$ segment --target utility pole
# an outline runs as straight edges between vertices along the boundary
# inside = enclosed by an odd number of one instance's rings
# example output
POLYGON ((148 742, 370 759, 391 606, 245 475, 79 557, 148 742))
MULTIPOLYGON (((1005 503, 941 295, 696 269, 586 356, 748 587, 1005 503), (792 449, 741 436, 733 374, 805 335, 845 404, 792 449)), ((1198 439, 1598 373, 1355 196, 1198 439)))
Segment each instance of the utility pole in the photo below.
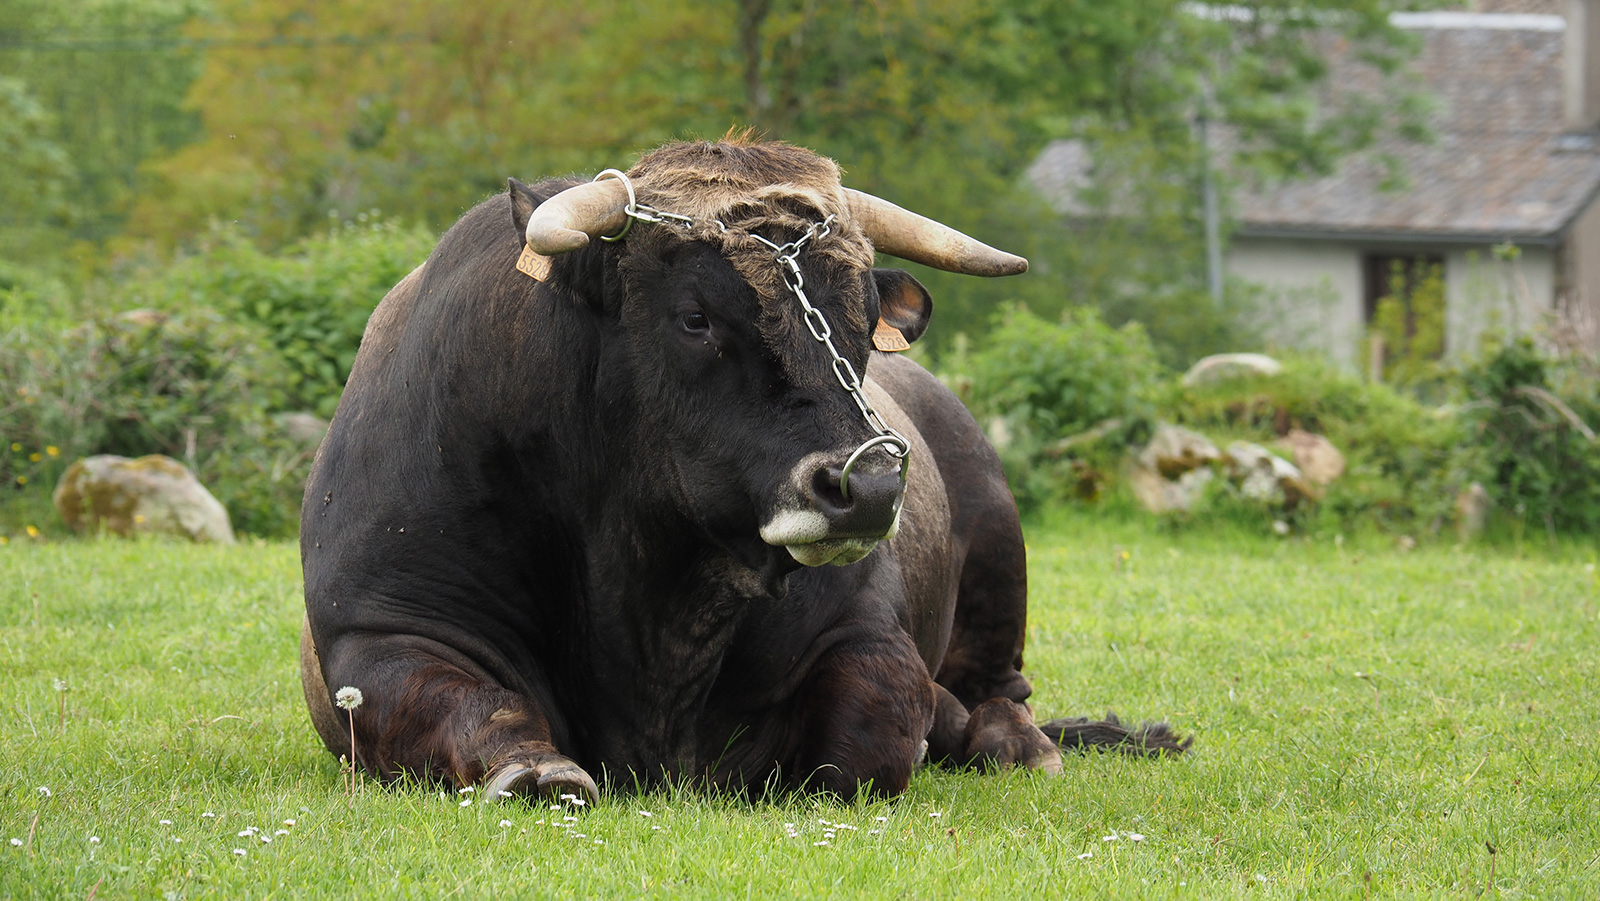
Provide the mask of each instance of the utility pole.
POLYGON ((1202 153, 1203 208, 1207 263, 1208 286, 1213 302, 1220 307, 1224 297, 1223 265, 1220 232, 1219 210, 1216 185, 1214 180, 1208 121, 1209 104, 1201 110, 1198 120, 1199 141, 1202 153))

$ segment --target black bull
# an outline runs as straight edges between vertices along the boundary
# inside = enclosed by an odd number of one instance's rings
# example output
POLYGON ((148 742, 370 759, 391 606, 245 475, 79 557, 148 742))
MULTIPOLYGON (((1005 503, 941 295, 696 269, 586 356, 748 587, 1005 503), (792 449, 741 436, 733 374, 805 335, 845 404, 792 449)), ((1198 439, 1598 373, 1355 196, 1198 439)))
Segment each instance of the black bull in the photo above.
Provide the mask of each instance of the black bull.
MULTIPOLYGON (((327 748, 386 780, 404 773, 525 796, 597 791, 594 775, 628 787, 690 777, 718 785, 900 793, 920 760, 1060 769, 1059 744, 1110 744, 1147 752, 1183 748, 1163 725, 1128 731, 1112 720, 1033 723, 1022 665, 1026 596, 1024 548, 1016 511, 994 452, 960 401, 915 362, 870 348, 880 321, 915 341, 932 311, 926 292, 904 272, 871 269, 871 247, 842 204, 833 164, 783 145, 700 144, 665 147, 631 170, 644 200, 696 216, 694 224, 638 224, 623 241, 552 247, 519 272, 533 212, 572 182, 520 185, 471 209, 373 313, 337 414, 314 464, 301 517, 307 616, 301 667, 312 719, 327 748), (844 462, 874 434, 811 333, 770 249, 750 236, 790 242, 831 213, 835 221, 796 253, 807 296, 831 327, 833 347, 864 377, 864 397, 909 446, 903 495, 898 458, 880 447, 861 454, 845 483, 844 462), (366 700, 350 712, 334 709, 332 691, 357 686, 366 700)), ((586 231, 610 234, 619 220, 612 210, 586 231)))

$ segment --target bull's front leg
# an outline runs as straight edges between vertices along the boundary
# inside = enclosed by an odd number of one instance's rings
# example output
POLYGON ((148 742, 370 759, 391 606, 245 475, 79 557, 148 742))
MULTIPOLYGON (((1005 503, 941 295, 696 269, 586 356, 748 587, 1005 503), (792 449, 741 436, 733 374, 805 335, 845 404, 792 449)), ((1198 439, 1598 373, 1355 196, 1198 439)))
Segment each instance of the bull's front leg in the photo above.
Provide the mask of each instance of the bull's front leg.
POLYGON ((307 628, 302 637, 302 678, 314 725, 331 753, 346 757, 385 782, 405 774, 464 787, 480 785, 485 797, 498 799, 500 791, 530 799, 572 794, 598 801, 598 788, 590 775, 556 748, 548 716, 530 699, 497 684, 487 676, 419 647, 419 641, 393 637, 349 636, 334 643, 327 658, 326 676, 307 628), (353 685, 362 691, 362 704, 348 712, 334 709, 331 686, 353 685), (352 722, 356 747, 351 747, 352 722))
POLYGON ((894 627, 881 634, 846 641, 819 658, 798 696, 799 743, 794 760, 794 776, 803 789, 828 791, 849 799, 864 791, 883 798, 900 794, 907 788, 911 774, 921 760, 934 717, 934 684, 908 635, 894 627))

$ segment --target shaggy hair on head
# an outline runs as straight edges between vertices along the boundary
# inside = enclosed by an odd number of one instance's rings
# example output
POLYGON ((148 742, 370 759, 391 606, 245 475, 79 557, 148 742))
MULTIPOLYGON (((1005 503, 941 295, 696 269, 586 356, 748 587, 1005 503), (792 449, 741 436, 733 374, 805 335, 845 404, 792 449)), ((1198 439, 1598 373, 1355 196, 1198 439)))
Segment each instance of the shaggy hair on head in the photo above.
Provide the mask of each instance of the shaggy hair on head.
MULTIPOLYGON (((752 142, 738 135, 721 142, 687 142, 666 145, 645 155, 628 173, 641 203, 695 220, 688 237, 717 247, 762 300, 762 332, 779 359, 790 359, 796 340, 811 341, 803 325, 799 304, 784 284, 770 248, 748 236, 754 234, 780 245, 796 239, 831 214, 835 217, 828 237, 806 243, 800 257, 802 267, 831 273, 860 271, 873 265, 873 245, 848 219, 848 208, 841 185, 841 172, 836 162, 796 146, 774 142, 752 142)), ((866 327, 860 303, 846 302, 843 309, 849 326, 862 333, 866 327)), ((853 299, 859 287, 836 278, 833 285, 853 299)))

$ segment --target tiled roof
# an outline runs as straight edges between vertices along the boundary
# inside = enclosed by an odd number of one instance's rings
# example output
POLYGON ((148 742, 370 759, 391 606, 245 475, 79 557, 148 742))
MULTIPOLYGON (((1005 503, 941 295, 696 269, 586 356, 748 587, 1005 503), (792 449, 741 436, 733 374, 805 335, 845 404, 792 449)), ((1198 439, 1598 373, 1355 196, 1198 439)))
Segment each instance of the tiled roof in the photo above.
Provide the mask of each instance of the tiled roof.
MULTIPOLYGON (((1548 27, 1547 4, 1501 2, 1497 5, 1544 22, 1536 28, 1467 26, 1418 27, 1424 45, 1413 67, 1439 105, 1432 124, 1436 140, 1426 145, 1395 139, 1347 160, 1329 177, 1234 191, 1231 201, 1241 234, 1318 234, 1444 240, 1553 241, 1600 192, 1600 139, 1564 133, 1562 59, 1565 30, 1548 27), (1401 159, 1404 186, 1384 190, 1383 153, 1401 159)), ((1088 177, 1087 154, 1076 142, 1058 142, 1043 153, 1028 173, 1036 185, 1065 210, 1074 206, 1065 193, 1088 177)), ((1336 64, 1332 82, 1346 87, 1380 89, 1371 70, 1336 64)))

